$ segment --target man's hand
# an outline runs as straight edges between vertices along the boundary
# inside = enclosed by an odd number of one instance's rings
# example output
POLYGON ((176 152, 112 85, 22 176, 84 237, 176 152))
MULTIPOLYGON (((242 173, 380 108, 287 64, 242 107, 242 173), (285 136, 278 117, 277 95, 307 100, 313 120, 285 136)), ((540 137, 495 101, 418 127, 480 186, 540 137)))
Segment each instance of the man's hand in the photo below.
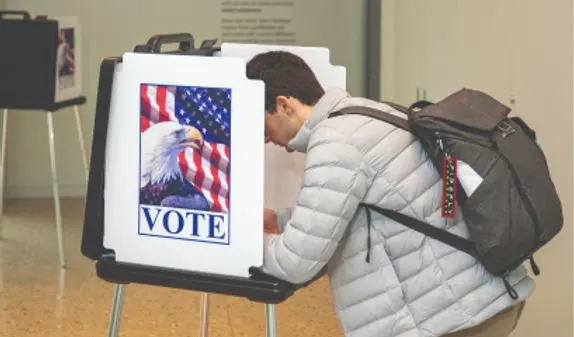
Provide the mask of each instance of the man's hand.
POLYGON ((271 209, 265 208, 264 211, 264 215, 263 219, 264 223, 264 232, 267 233, 273 234, 274 233, 279 233, 278 225, 277 220, 277 215, 275 211, 271 209))

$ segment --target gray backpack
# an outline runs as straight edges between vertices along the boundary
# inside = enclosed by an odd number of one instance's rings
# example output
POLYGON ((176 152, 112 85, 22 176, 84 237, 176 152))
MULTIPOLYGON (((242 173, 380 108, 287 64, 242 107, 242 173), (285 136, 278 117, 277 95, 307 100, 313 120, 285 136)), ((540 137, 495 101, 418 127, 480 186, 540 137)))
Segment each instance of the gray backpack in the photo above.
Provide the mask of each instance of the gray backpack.
POLYGON ((503 278, 509 294, 514 300, 519 296, 506 279, 507 275, 529 259, 534 274, 538 275, 540 271, 533 258, 533 254, 561 231, 563 224, 563 214, 560 200, 550 175, 545 156, 536 142, 535 132, 519 117, 508 117, 511 110, 485 93, 468 89, 463 89, 436 103, 420 101, 407 108, 391 103, 386 103, 408 115, 406 120, 376 109, 357 106, 345 108, 331 114, 329 118, 349 114, 367 115, 411 132, 419 139, 443 179, 442 213, 444 218, 454 218, 458 206, 462 210, 470 232, 469 240, 395 211, 368 204, 362 205, 369 209, 380 213, 402 224, 469 254, 481 262, 490 273, 503 278), (464 183, 457 172, 462 169, 479 174, 473 183, 464 183))

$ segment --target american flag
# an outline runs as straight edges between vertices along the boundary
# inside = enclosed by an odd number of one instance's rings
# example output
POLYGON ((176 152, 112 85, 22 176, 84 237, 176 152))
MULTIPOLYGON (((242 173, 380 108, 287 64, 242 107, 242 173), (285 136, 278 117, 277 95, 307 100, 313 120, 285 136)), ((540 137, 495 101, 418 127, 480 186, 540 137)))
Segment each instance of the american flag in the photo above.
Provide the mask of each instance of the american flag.
POLYGON ((179 154, 179 164, 183 174, 189 182, 202 192, 210 204, 211 210, 217 212, 229 212, 229 198, 230 140, 230 124, 231 90, 224 88, 212 88, 173 86, 141 84, 141 133, 155 123, 166 121, 176 121, 181 124, 196 127, 202 134, 205 141, 201 151, 189 149, 179 154))

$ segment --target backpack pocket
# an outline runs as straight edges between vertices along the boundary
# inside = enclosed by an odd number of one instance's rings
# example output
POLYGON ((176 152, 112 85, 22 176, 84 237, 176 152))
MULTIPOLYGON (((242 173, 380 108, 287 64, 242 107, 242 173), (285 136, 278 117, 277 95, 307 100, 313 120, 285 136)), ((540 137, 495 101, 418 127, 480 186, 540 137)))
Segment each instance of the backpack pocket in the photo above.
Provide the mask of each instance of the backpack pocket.
POLYGON ((474 193, 467 199, 462 207, 470 235, 470 240, 474 242, 476 250, 485 268, 495 275, 502 276, 518 267, 533 251, 536 245, 536 228, 528 212, 522 196, 503 160, 499 158, 474 193))

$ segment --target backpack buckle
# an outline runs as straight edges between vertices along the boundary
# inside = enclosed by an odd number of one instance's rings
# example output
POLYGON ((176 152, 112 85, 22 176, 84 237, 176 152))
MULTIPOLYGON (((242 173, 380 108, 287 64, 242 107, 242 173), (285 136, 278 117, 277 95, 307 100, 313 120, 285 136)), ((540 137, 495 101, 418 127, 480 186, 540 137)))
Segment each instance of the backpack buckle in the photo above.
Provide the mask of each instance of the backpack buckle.
POLYGON ((510 135, 516 132, 514 128, 509 122, 505 121, 501 121, 497 126, 501 133, 503 138, 505 138, 510 135))

